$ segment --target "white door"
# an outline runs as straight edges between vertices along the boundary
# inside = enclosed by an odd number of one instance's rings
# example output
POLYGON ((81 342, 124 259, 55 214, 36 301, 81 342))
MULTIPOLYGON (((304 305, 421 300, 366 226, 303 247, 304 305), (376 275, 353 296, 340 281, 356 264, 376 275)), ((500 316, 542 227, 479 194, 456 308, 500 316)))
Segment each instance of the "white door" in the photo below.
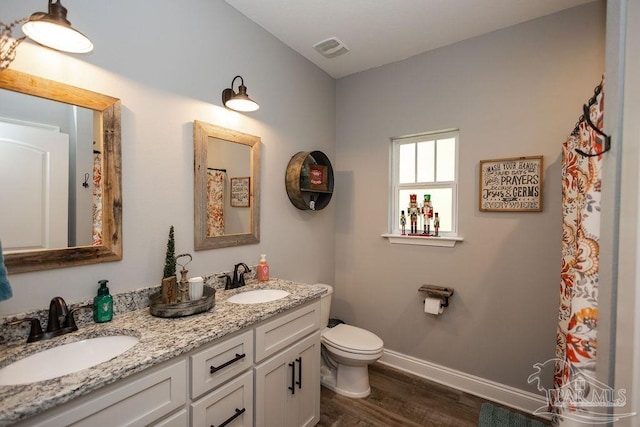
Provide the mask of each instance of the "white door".
POLYGON ((5 252, 38 249, 67 247, 68 235, 68 193, 69 139, 67 134, 61 133, 57 127, 34 125, 28 123, 0 121, 0 237, 5 252))

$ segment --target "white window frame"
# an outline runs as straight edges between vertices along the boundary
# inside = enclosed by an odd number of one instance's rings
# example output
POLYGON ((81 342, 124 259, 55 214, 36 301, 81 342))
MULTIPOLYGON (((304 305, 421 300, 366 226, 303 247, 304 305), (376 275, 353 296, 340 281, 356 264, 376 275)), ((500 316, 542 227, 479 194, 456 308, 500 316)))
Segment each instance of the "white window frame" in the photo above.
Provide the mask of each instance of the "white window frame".
MULTIPOLYGON (((392 243, 433 246, 453 247, 458 242, 464 239, 458 235, 458 204, 457 200, 459 168, 459 130, 454 128, 445 130, 391 138, 390 165, 390 178, 389 215, 388 233, 383 235, 392 243), (399 225, 400 212, 398 199, 400 190, 407 188, 420 188, 426 191, 437 188, 450 188, 452 192, 452 218, 451 231, 440 233, 440 237, 426 237, 402 235, 399 225), (432 140, 455 139, 455 152, 454 161, 455 172, 453 181, 439 181, 404 184, 399 183, 399 153, 401 145, 432 140)), ((437 142, 435 148, 436 152, 434 162, 435 169, 434 178, 437 177, 437 142)))

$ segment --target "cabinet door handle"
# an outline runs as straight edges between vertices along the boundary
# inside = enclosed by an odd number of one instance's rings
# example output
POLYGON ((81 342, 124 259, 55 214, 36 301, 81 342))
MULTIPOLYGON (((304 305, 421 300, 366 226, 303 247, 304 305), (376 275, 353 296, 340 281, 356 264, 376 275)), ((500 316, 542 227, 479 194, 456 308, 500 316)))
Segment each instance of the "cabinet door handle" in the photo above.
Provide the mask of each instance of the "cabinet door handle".
POLYGON ((212 374, 222 369, 239 360, 243 359, 246 355, 245 353, 241 354, 236 353, 236 357, 226 362, 219 366, 210 366, 210 373, 212 374))
POLYGON ((295 362, 292 362, 288 364, 291 368, 291 386, 288 387, 289 390, 291 390, 293 395, 295 394, 295 383, 296 385, 295 378, 295 362))
MULTIPOLYGON (((233 415, 217 427, 224 427, 226 426, 246 411, 246 408, 238 409, 237 407, 235 410, 235 414, 233 415)), ((216 427, 213 425, 211 425, 211 427, 216 427)))
POLYGON ((296 383, 301 390, 302 386, 302 357, 300 357, 295 360, 298 362, 298 380, 296 383))

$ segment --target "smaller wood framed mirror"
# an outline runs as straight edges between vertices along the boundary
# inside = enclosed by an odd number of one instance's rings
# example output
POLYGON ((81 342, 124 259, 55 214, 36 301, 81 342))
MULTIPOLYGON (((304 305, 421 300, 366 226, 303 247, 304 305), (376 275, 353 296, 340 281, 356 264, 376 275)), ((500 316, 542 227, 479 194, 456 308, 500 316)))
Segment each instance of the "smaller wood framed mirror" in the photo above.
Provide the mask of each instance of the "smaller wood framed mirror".
POLYGON ((195 250, 201 250, 252 244, 260 242, 260 183, 261 141, 259 137, 228 129, 200 121, 194 121, 194 242, 195 250))

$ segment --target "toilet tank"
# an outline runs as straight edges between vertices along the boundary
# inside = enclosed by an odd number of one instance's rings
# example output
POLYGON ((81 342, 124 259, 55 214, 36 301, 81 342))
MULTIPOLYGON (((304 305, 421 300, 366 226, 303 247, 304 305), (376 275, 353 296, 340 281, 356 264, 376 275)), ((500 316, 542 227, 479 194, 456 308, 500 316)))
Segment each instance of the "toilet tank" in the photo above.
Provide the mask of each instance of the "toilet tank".
POLYGON ((327 292, 321 296, 321 328, 324 329, 328 324, 330 313, 331 301, 333 290, 332 286, 325 284, 317 283, 316 286, 320 286, 326 288, 327 292))

